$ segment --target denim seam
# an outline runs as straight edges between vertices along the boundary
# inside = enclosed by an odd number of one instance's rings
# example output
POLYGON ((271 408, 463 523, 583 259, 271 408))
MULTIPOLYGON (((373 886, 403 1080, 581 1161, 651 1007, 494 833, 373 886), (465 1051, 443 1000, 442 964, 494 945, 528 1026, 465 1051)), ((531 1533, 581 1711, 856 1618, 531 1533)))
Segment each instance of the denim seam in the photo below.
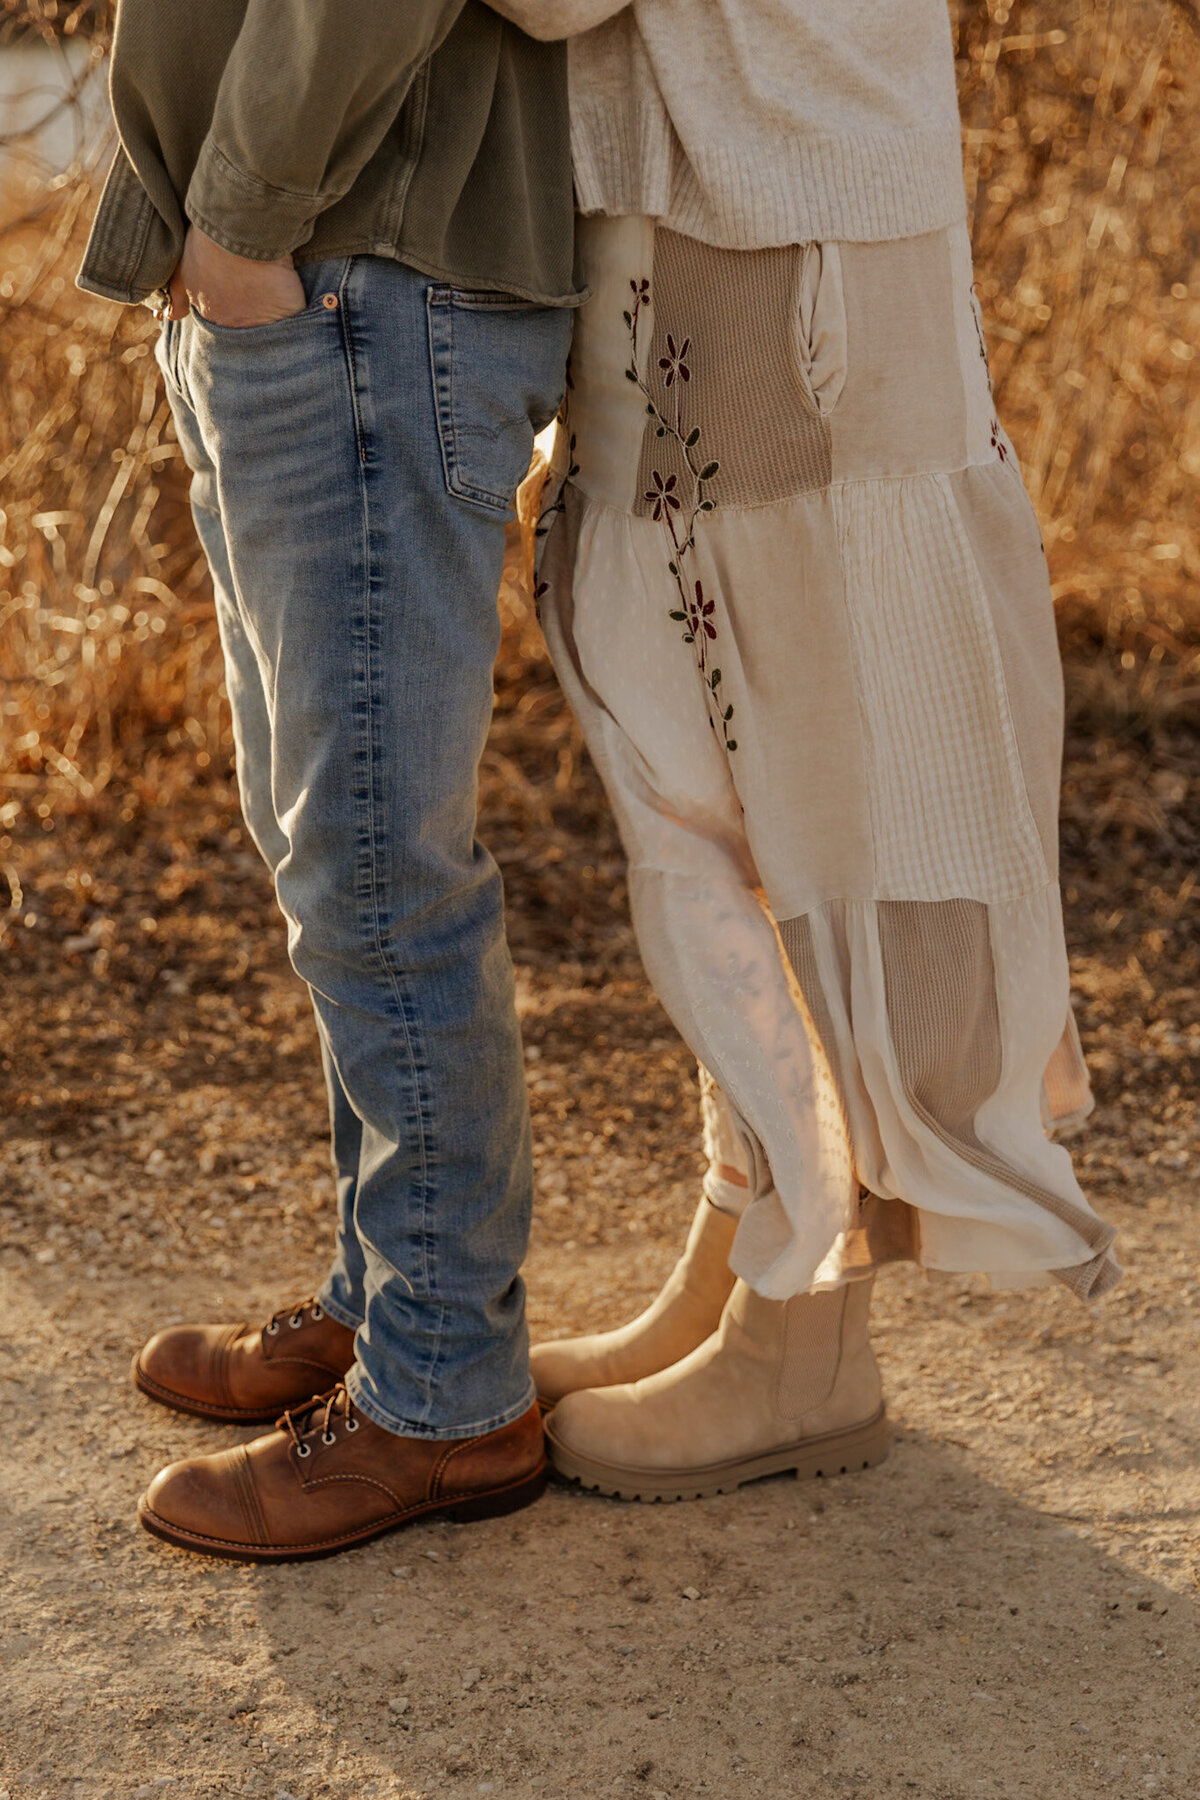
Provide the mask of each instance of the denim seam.
POLYGON ((367 442, 360 401, 353 327, 349 309, 349 286, 356 259, 352 257, 347 259, 339 287, 339 294, 343 344, 347 362, 351 404, 360 465, 367 464, 367 442))
POLYGON ((380 1428, 399 1436, 447 1442, 464 1440, 498 1430, 524 1416, 536 1399, 536 1391, 531 1378, 525 1399, 493 1417, 474 1424, 456 1427, 453 1431, 433 1429, 422 1423, 405 1420, 389 1414, 361 1393, 361 1384, 352 1368, 345 1382, 355 1407, 380 1428))
POLYGON ((401 1026, 412 1091, 416 1102, 413 1115, 420 1152, 419 1205, 423 1287, 428 1294, 434 1287, 435 1272, 429 1229, 430 1128, 429 1103, 424 1080, 427 1068, 416 1043, 417 1033, 413 1010, 387 952, 379 906, 379 863, 382 798, 378 791, 378 776, 383 754, 376 743, 378 707, 376 703, 374 645, 375 609, 375 568, 369 471, 359 462, 364 554, 364 631, 363 654, 367 773, 366 792, 367 801, 366 838, 368 890, 366 897, 369 907, 369 921, 376 957, 391 990, 398 1022, 401 1026))

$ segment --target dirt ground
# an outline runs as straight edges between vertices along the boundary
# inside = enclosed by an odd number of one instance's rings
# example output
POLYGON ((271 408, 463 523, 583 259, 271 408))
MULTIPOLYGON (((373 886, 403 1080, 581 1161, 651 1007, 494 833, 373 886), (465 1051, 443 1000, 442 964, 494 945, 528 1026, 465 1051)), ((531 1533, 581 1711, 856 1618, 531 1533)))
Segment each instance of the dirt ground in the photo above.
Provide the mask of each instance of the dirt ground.
MULTIPOLYGON (((1196 1673, 1200 1651, 1200 1227, 1195 1196, 1198 946, 1188 833, 1096 826, 1094 746, 1068 770, 1067 895, 1078 1011, 1097 1083, 1099 1111, 1074 1148, 1097 1207, 1120 1227, 1125 1284, 1091 1311, 1061 1292, 992 1296, 979 1281, 931 1282, 906 1269, 880 1280, 876 1328, 896 1437, 891 1460, 870 1474, 809 1485, 777 1479, 707 1502, 630 1506, 555 1486, 534 1510, 479 1526, 425 1524, 315 1567, 245 1569, 188 1557, 139 1532, 136 1497, 162 1462, 227 1441, 228 1430, 165 1413, 130 1390, 127 1362, 147 1333, 172 1319, 257 1317, 310 1289, 322 1271, 331 1208, 324 1109, 308 1005, 286 965, 282 932, 223 778, 163 797, 149 776, 91 817, 0 814, 0 862, 8 876, 3 992, 0 1292, 5 1409, 0 1800, 475 1800, 663 1800, 663 1796, 779 1800, 1016 1800, 1193 1800, 1200 1787, 1196 1673)), ((629 936, 619 853, 592 780, 560 742, 553 768, 521 764, 518 723, 501 719, 487 768, 487 834, 506 865, 539 1152, 538 1215, 528 1268, 533 1327, 542 1335, 625 1318, 650 1296, 671 1263, 697 1194, 694 1069, 643 980, 629 936)), ((1192 778, 1169 758, 1128 780, 1181 820, 1192 778)))

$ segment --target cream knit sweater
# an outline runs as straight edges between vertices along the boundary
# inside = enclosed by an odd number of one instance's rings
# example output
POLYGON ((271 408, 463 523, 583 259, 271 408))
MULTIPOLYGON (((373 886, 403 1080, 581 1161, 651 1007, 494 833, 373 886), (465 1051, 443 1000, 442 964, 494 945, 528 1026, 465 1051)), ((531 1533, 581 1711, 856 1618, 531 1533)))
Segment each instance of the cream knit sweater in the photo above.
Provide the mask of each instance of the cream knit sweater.
POLYGON ((680 232, 722 247, 750 248, 817 239, 875 241, 931 232, 963 217, 964 198, 954 64, 946 0, 632 0, 488 0, 529 34, 544 39, 568 37, 574 171, 578 205, 583 212, 651 215, 680 232))

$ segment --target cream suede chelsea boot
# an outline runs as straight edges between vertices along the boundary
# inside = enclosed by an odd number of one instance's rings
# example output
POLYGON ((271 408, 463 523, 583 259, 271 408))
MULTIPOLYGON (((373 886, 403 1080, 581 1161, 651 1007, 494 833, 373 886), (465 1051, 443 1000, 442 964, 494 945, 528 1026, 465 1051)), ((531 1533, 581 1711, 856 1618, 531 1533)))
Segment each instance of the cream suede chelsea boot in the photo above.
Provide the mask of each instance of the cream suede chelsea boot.
POLYGON ((725 1491, 763 1475, 793 1470, 801 1478, 858 1471, 885 1459, 888 1441, 880 1378, 868 1334, 872 1279, 784 1302, 766 1301, 738 1279, 717 1330, 706 1342, 672 1367, 635 1383, 571 1393, 553 1410, 545 1425, 551 1460, 561 1474, 607 1494, 644 1500, 697 1498, 725 1491))
POLYGON ((727 1263, 738 1220, 701 1199, 682 1256, 653 1304, 630 1324, 612 1331, 534 1346, 530 1360, 539 1399, 544 1406, 551 1406, 573 1391, 633 1382, 671 1366, 705 1341, 717 1327, 735 1279, 727 1263))

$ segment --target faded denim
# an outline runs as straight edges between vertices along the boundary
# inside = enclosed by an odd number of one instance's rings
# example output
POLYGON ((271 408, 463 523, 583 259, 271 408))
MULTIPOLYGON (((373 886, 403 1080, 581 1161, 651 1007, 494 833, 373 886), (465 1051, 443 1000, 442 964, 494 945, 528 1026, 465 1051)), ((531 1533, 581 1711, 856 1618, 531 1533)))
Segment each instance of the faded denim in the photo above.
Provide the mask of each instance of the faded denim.
POLYGON ((530 1127, 498 868, 475 837, 477 770, 491 714, 505 524, 536 433, 557 411, 572 314, 489 293, 459 293, 386 258, 365 257, 303 266, 307 310, 278 323, 244 330, 214 326, 194 314, 164 327, 159 353, 193 484, 194 516, 214 574, 245 819, 274 876, 293 964, 312 992, 328 1079, 339 1218, 335 1260, 319 1297, 333 1316, 359 1329, 349 1387, 359 1407, 381 1427, 412 1436, 457 1439, 515 1420, 533 1400, 520 1266, 527 1244, 532 1188, 530 1127))

